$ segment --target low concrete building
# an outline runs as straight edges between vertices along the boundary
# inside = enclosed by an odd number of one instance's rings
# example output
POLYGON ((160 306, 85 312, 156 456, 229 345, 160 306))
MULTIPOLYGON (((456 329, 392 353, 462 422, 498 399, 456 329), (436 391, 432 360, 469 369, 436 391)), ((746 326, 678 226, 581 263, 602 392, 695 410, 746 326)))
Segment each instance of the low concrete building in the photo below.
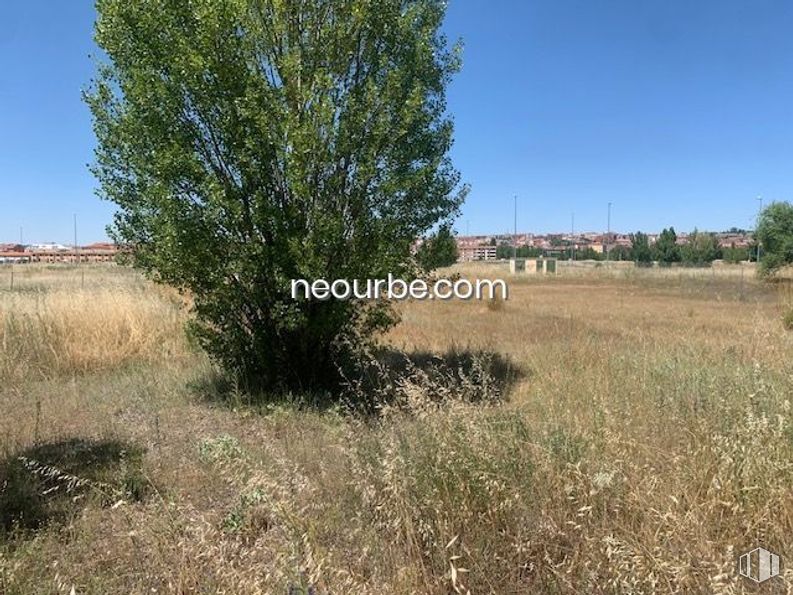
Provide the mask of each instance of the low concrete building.
POLYGON ((554 258, 531 258, 527 259, 510 259, 510 273, 515 274, 523 273, 532 275, 537 274, 557 274, 557 260, 554 258))
POLYGON ((471 261, 492 260, 496 259, 496 246, 475 246, 473 247, 464 247, 458 249, 459 256, 458 261, 471 261))

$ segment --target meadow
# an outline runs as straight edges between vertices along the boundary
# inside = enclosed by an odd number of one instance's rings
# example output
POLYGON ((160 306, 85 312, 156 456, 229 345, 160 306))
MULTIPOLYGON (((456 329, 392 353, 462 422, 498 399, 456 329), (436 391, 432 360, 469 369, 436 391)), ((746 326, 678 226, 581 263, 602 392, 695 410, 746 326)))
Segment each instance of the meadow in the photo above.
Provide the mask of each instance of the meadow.
POLYGON ((350 393, 382 404, 372 415, 298 393, 266 401, 225 380, 182 331, 190 312, 185 298, 122 267, 16 267, 13 290, 8 282, 9 267, 0 269, 0 593, 275 593, 300 594, 755 593, 753 585, 736 574, 737 555, 762 544, 782 557, 784 576, 771 580, 770 592, 790 592, 793 554, 793 331, 788 329, 793 296, 789 283, 762 283, 740 267, 696 271, 567 269, 552 277, 510 277, 504 267, 473 265, 452 268, 463 275, 502 277, 511 283, 507 302, 413 302, 400 305, 403 321, 381 340, 391 364, 375 353, 366 374, 373 382, 349 384, 350 393))

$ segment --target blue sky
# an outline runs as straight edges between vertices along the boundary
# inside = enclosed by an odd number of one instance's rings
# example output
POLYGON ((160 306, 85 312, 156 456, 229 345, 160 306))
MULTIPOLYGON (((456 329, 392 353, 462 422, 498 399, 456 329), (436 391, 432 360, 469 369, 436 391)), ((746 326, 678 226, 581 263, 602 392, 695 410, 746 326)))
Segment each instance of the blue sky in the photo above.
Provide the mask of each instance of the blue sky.
MULTIPOLYGON (((489 1, 451 0, 446 27, 447 36, 465 40, 464 66, 449 90, 448 107, 456 122, 455 164, 472 189, 456 228, 461 232, 490 233, 513 229, 513 195, 518 195, 518 229, 542 232, 569 230, 573 211, 577 230, 604 230, 608 201, 613 202, 612 229, 655 231, 670 224, 681 230, 752 226, 760 194, 767 200, 793 200, 793 3, 786 0, 602 0, 489 1)), ((80 243, 103 239, 114 209, 94 196, 94 182, 85 165, 92 160, 93 141, 89 115, 79 96, 92 77, 92 2, 3 2, 0 9, 0 241, 15 241, 22 225, 25 241, 72 241, 72 215, 77 213, 80 243)))

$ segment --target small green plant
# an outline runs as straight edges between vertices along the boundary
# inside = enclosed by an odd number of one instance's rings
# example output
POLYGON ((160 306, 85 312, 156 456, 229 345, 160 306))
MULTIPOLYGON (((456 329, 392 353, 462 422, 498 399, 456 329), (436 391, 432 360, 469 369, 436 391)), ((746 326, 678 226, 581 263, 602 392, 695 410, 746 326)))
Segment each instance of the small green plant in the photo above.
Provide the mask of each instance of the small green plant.
POLYGON ((240 496, 239 503, 229 512, 223 520, 222 526, 225 531, 231 533, 241 532, 248 524, 248 528, 267 528, 270 522, 259 514, 255 514, 257 507, 265 502, 267 497, 266 493, 261 488, 255 488, 249 491, 243 492, 240 496))
POLYGON ((555 460, 563 464, 576 464, 581 460, 586 451, 587 445, 583 439, 561 428, 557 428, 551 432, 547 439, 547 445, 550 452, 555 460))
POLYGON ((198 447, 199 456, 202 461, 208 463, 212 463, 225 460, 232 460, 238 458, 242 455, 242 450, 237 439, 232 436, 224 434, 213 438, 208 438, 201 441, 198 447))
POLYGON ((793 306, 791 306, 783 316, 783 326, 788 330, 793 331, 793 306))

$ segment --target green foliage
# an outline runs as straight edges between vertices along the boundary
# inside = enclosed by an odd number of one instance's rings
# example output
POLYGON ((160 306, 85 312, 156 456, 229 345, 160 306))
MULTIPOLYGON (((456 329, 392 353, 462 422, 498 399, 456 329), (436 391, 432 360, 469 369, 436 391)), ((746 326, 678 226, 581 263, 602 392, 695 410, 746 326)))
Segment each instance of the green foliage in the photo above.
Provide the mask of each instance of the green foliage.
POLYGON ((759 271, 761 275, 768 276, 772 275, 784 267, 793 263, 793 205, 787 202, 774 202, 766 207, 760 215, 755 238, 760 242, 761 250, 761 259, 759 271))
POLYGON ((721 257, 721 252, 716 235, 712 233, 702 232, 695 229, 689 236, 688 243, 681 248, 680 252, 682 262, 689 265, 699 266, 711 263, 721 257))
POLYGON ((496 257, 500 259, 509 259, 514 257, 521 258, 537 258, 542 256, 542 249, 526 245, 515 247, 509 243, 503 242, 497 246, 496 257))
POLYGON ((199 444, 198 451, 201 460, 208 463, 239 458, 242 454, 242 450, 238 440, 232 436, 225 434, 217 437, 202 440, 199 444))
POLYGON ((97 0, 96 42, 108 57, 87 97, 98 142, 94 172, 100 183, 100 195, 119 207, 111 233, 118 241, 134 246, 134 263, 157 280, 190 292, 197 317, 193 328, 203 347, 226 369, 268 388, 326 387, 335 377, 335 348, 345 337, 385 329, 396 320, 387 305, 345 301, 293 301, 290 294, 291 279, 381 278, 390 273, 409 279, 416 273, 410 253, 411 242, 457 212, 466 192, 447 155, 452 143, 452 123, 445 114, 445 87, 460 65, 458 47, 449 49, 440 29, 446 8, 442 0, 329 0, 288 2, 231 0, 162 1, 97 0))
POLYGON ((507 259, 511 258, 515 256, 516 250, 513 246, 506 242, 502 242, 497 246, 496 251, 496 258, 501 259, 507 259))
POLYGON ((537 258, 542 256, 542 249, 525 245, 517 248, 517 258, 537 258))
POLYGON ((730 247, 722 249, 722 259, 728 263, 737 264, 737 263, 750 260, 753 252, 751 248, 743 247, 736 247, 734 243, 730 247))
POLYGON ((793 331, 793 306, 786 311, 783 317, 783 325, 785 329, 793 331))
POLYGON ((265 492, 258 488, 253 488, 251 491, 243 492, 240 496, 239 503, 227 514, 222 523, 224 530, 230 533, 236 533, 241 531, 246 526, 246 522, 250 522, 253 510, 267 500, 267 496, 265 492))
POLYGON ((458 254, 457 243, 450 225, 446 223, 439 228, 437 232, 425 240, 418 249, 416 256, 420 266, 425 270, 429 271, 437 268, 449 266, 457 262, 458 254))
POLYGON ((603 253, 598 252, 588 245, 587 247, 580 249, 576 254, 576 258, 580 260, 592 260, 599 261, 604 260, 605 256, 603 253))
POLYGON ((615 245, 610 248, 609 253, 609 257, 611 261, 628 261, 633 259, 632 249, 626 246, 620 245, 615 245))
POLYGON ((630 235, 631 243, 631 259, 640 264, 648 264, 653 262, 653 252, 650 246, 648 237, 645 233, 639 232, 630 235))
POLYGON ((547 439, 548 449, 556 461, 562 465, 575 465, 581 460, 586 452, 588 446, 585 440, 579 436, 570 433, 562 428, 555 428, 549 435, 547 439))
POLYGON ((653 247, 653 258, 661 263, 669 264, 681 261, 680 248, 677 244, 677 236, 673 226, 662 231, 653 247))

